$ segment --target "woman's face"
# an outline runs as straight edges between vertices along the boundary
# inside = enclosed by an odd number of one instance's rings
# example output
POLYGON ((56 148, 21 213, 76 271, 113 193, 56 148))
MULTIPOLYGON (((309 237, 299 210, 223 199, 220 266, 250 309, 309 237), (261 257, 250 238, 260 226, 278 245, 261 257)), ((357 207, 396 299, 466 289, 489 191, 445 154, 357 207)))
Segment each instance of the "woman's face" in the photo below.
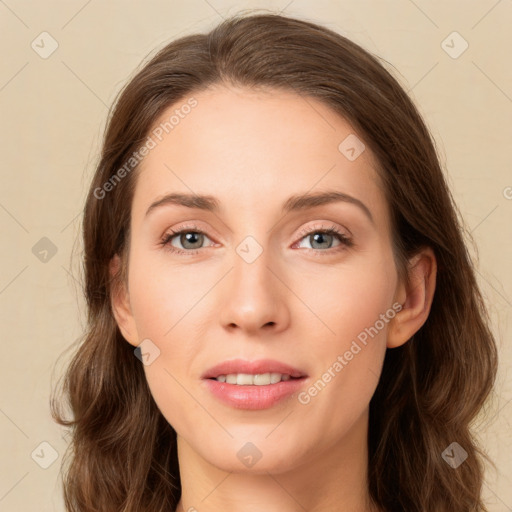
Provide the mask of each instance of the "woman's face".
MULTIPOLYGON (((397 310, 398 279, 392 252, 389 212, 369 147, 365 149, 350 125, 318 100, 280 91, 266 92, 215 87, 193 95, 198 105, 182 109, 189 97, 168 109, 161 119, 164 123, 178 110, 172 129, 153 131, 154 145, 141 164, 132 206, 128 280, 129 313, 122 326, 123 336, 134 345, 142 344, 145 374, 156 403, 183 442, 206 461, 226 471, 283 471, 312 461, 318 454, 335 452, 366 435, 369 402, 378 382, 385 353, 388 327, 397 310), (236 359, 252 362, 268 359, 296 369, 303 377, 269 385, 264 376, 255 378, 262 386, 225 383, 203 378, 213 366, 236 359), (340 194, 336 200, 316 201, 304 198, 329 192, 340 194), (187 196, 187 205, 165 199, 170 193, 187 196), (170 238, 171 231, 185 231, 170 238), (321 233, 332 228, 338 233, 321 233)), ((291 373, 270 363, 259 367, 223 369, 219 373, 291 373)))

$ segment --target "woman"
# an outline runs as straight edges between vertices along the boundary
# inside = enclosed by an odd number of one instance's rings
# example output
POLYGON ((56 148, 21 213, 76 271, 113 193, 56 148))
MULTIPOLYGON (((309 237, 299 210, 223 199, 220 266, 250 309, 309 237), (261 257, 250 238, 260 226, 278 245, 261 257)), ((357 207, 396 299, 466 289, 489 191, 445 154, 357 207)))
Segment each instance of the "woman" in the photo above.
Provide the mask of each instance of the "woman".
POLYGON ((310 22, 277 15, 235 15, 205 35, 191 35, 168 44, 138 72, 121 93, 108 123, 100 159, 85 206, 83 230, 88 329, 63 381, 74 418, 66 419, 54 403, 56 421, 72 427, 72 446, 64 486, 67 510, 180 511, 260 511, 486 511, 480 495, 483 478, 482 455, 469 428, 493 387, 497 362, 496 348, 459 221, 429 133, 411 100, 375 57, 342 36, 310 22))

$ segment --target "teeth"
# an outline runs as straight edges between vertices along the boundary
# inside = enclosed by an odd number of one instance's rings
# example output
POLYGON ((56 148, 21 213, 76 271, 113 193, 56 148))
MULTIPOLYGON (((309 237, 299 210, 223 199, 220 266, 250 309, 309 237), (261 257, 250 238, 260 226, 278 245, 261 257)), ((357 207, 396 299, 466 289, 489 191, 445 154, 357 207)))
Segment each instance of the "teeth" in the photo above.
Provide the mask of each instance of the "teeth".
POLYGON ((220 375, 215 379, 220 382, 225 382, 230 384, 243 385, 267 385, 289 380, 291 376, 287 374, 274 373, 256 374, 257 375, 239 373, 241 374, 236 374, 220 375))

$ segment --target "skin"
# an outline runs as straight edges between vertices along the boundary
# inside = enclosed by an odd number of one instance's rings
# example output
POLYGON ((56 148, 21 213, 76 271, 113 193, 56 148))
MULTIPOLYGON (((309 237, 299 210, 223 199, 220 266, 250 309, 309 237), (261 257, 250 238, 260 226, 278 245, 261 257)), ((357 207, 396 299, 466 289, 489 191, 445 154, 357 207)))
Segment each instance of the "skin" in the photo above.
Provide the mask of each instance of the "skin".
MULTIPOLYGON (((435 287, 436 261, 428 247, 410 261, 411 287, 399 280, 391 245, 390 216, 374 158, 368 147, 352 162, 337 149, 341 141, 356 131, 342 118, 315 99, 281 91, 262 91, 216 86, 193 95, 199 103, 142 161, 132 206, 128 283, 116 290, 111 299, 115 316, 124 338, 134 346, 149 338, 161 354, 144 369, 153 396, 162 413, 177 432, 182 494, 177 511, 228 512, 371 511, 366 483, 369 403, 377 385, 386 350, 403 344, 422 326, 428 316, 435 287), (199 376, 214 364, 233 358, 282 360, 309 375, 303 387, 307 390, 348 350, 358 335, 396 304, 404 306, 321 391, 306 404, 300 403, 296 395, 266 410, 252 411, 230 408, 208 392, 199 376), (348 202, 337 202, 283 215, 280 208, 290 195, 331 190, 341 191, 362 201, 371 212, 373 223, 360 207, 348 202), (150 205, 169 192, 215 195, 222 207, 216 213, 174 205, 161 206, 145 216, 150 205), (191 251, 190 247, 201 247, 196 254, 175 254, 159 243, 166 233, 183 227, 205 231, 204 242, 173 237, 173 248, 191 251), (250 264, 237 254, 237 246, 250 234, 264 251, 250 264), (236 454, 248 441, 254 444, 263 456, 251 468, 242 464, 236 454), (316 243, 313 231, 334 226, 353 241, 353 247, 344 246, 334 235, 316 243)), ((111 264, 111 273, 119 271, 120 260, 116 255, 111 264)), ((171 106, 161 119, 167 119, 179 105, 171 106)))

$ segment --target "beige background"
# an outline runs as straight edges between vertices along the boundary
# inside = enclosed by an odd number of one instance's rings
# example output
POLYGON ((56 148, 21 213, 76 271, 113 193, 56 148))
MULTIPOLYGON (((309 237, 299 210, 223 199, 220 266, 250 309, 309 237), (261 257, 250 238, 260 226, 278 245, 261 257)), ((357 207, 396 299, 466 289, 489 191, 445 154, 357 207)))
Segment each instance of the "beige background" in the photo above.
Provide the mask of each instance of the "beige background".
POLYGON ((62 371, 67 355, 54 362, 81 332, 85 316, 78 282, 79 264, 79 231, 80 214, 108 109, 118 91, 146 55, 177 36, 210 29, 222 19, 240 9, 255 8, 281 11, 330 26, 386 60, 418 105, 434 135, 454 195, 479 251, 479 280, 490 307, 501 358, 495 399, 478 432, 483 444, 497 464, 498 472, 488 470, 484 494, 492 512, 512 511, 512 419, 511 334, 512 178, 510 153, 512 134, 512 72, 510 54, 512 47, 512 0, 445 1, 405 0, 282 1, 176 0, 137 2, 104 0, 42 1, 0 0, 1 66, 0 70, 1 148, 0 226, 2 239, 0 286, 3 360, 1 376, 0 425, 1 432, 0 511, 63 511, 59 472, 66 441, 48 414, 49 388, 62 371), (58 42, 58 49, 45 60, 39 55, 51 48, 48 36, 38 36, 45 30, 58 42), (48 241, 38 242, 46 236, 56 248, 56 254, 41 252, 48 241), (464 40, 470 45, 457 59, 452 56, 463 48, 464 40), (51 464, 52 449, 59 457, 51 464))

